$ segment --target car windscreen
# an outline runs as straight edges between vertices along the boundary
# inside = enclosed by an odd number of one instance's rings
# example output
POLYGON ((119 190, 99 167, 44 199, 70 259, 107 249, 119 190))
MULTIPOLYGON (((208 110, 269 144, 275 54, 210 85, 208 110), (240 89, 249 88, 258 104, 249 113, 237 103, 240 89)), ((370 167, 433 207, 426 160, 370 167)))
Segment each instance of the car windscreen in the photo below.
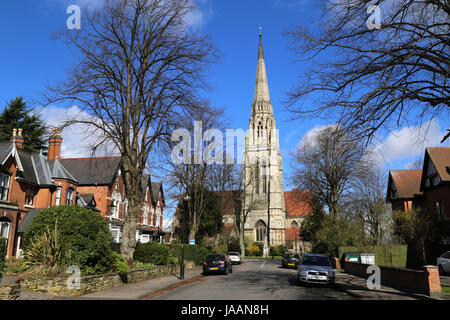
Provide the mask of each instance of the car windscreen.
POLYGON ((298 260, 299 256, 298 254, 288 254, 287 253, 286 258, 297 258, 298 260))
POLYGON ((324 266, 331 267, 331 264, 328 258, 327 257, 319 256, 303 256, 301 263, 303 265, 307 265, 324 266))
POLYGON ((209 263, 216 261, 221 261, 225 260, 224 256, 220 255, 211 255, 206 257, 206 262, 209 263))

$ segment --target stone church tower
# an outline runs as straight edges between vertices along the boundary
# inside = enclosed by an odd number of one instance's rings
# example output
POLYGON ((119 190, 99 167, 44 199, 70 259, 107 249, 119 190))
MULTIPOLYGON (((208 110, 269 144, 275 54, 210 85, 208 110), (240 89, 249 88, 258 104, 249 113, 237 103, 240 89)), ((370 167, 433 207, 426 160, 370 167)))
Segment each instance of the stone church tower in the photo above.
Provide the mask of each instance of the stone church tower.
POLYGON ((282 159, 280 151, 279 140, 272 104, 270 100, 261 35, 260 33, 254 100, 252 104, 251 115, 249 121, 249 130, 247 134, 244 155, 244 207, 247 218, 244 231, 245 237, 251 241, 264 242, 266 254, 269 244, 285 244, 286 215, 282 173, 282 159))

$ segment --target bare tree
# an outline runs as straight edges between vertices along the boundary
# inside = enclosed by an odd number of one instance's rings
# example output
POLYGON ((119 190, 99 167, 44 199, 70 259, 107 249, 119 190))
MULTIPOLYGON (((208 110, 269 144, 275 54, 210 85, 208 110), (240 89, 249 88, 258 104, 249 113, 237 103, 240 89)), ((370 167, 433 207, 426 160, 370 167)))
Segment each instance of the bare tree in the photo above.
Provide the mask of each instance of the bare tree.
MULTIPOLYGON (((187 205, 188 209, 189 233, 189 239, 194 239, 200 223, 201 218, 205 209, 211 200, 211 197, 207 197, 208 191, 215 191, 214 186, 226 185, 226 182, 213 180, 218 178, 223 179, 226 177, 219 174, 222 164, 209 163, 208 152, 212 142, 213 136, 206 133, 211 129, 223 131, 225 124, 223 108, 215 108, 208 105, 203 105, 189 113, 190 114, 179 121, 180 128, 185 129, 189 132, 190 137, 189 141, 169 141, 163 148, 162 152, 164 159, 159 169, 167 178, 168 188, 171 189, 177 202, 183 201, 184 196, 188 195, 190 199, 187 205), (172 151, 177 143, 187 143, 187 155, 183 155, 185 160, 180 162, 172 158, 172 151), (196 148, 193 139, 198 139, 194 136, 195 132, 195 127, 194 120, 200 122, 202 131, 196 148)), ((214 150, 217 152, 222 152, 222 150, 214 150)))
POLYGON ((351 181, 356 178, 358 170, 362 170, 361 167, 366 165, 364 159, 365 147, 352 137, 346 130, 339 126, 328 126, 323 129, 313 136, 306 139, 303 144, 299 147, 294 155, 292 166, 293 171, 292 178, 293 182, 302 189, 306 190, 310 190, 312 197, 321 203, 327 206, 331 217, 336 217, 341 203, 341 199, 349 190, 351 186, 351 181))
POLYGON ((102 145, 113 144, 123 158, 123 177, 129 208, 123 227, 121 251, 125 258, 131 263, 136 241, 136 225, 142 202, 141 177, 146 166, 148 157, 155 144, 166 136, 170 134, 180 115, 198 105, 198 89, 207 87, 204 78, 205 65, 215 60, 215 50, 208 38, 188 28, 185 17, 195 9, 191 0, 119 0, 107 1, 100 9, 84 10, 81 30, 64 30, 54 35, 76 50, 80 60, 71 70, 66 81, 54 86, 50 86, 46 96, 47 104, 62 101, 76 103, 81 110, 79 117, 67 121, 66 125, 77 123, 87 124, 100 138, 94 149, 102 145))
POLYGON ((408 121, 420 123, 438 116, 449 115, 450 98, 449 74, 450 66, 450 3, 446 0, 322 0, 323 14, 314 27, 299 26, 285 33, 291 41, 292 47, 299 59, 312 61, 311 67, 301 79, 299 84, 289 94, 288 109, 293 112, 294 117, 336 115, 341 125, 361 129, 359 133, 361 137, 371 138, 380 127, 394 124, 400 125, 408 121))
POLYGON ((389 236, 391 213, 390 206, 385 202, 386 190, 386 178, 381 168, 376 162, 371 165, 365 167, 358 172, 356 178, 353 180, 349 197, 349 204, 351 209, 359 220, 362 222, 364 236, 369 238, 372 245, 379 245, 389 236))

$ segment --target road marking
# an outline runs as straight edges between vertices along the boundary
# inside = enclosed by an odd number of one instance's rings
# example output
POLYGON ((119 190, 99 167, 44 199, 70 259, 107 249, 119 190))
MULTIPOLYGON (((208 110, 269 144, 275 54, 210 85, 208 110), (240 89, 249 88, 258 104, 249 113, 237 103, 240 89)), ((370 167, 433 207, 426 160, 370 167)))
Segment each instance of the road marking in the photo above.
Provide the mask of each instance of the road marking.
POLYGON ((261 266, 262 269, 267 261, 267 258, 261 266))

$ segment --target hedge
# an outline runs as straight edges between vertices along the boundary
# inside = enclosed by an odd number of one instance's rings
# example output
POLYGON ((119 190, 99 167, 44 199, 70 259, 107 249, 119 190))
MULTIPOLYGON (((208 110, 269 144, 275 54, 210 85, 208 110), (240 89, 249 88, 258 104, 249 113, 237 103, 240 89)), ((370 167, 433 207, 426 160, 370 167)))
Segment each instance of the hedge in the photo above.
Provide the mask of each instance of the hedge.
POLYGON ((5 268, 6 260, 6 254, 7 248, 6 244, 7 244, 6 238, 0 238, 0 280, 1 280, 4 268, 5 268))
POLYGON ((389 246, 368 246, 359 248, 350 246, 345 246, 339 247, 339 258, 342 262, 344 253, 352 252, 367 253, 375 253, 375 261, 376 265, 381 266, 387 266, 405 268, 407 264, 407 245, 395 245, 389 248, 389 246), (390 252, 392 256, 392 265, 390 262, 390 252))
MULTIPOLYGON (((191 261, 193 261, 195 265, 201 265, 204 261, 206 257, 207 256, 211 253, 206 247, 197 245, 193 245, 185 244, 184 247, 184 260, 191 261)), ((181 259, 181 244, 171 244, 170 247, 172 254, 179 259, 181 259)))
POLYGON ((134 252, 134 259, 143 263, 151 263, 157 265, 167 265, 171 256, 170 250, 168 246, 162 243, 152 242, 146 243, 142 243, 138 242, 136 248, 134 252))

